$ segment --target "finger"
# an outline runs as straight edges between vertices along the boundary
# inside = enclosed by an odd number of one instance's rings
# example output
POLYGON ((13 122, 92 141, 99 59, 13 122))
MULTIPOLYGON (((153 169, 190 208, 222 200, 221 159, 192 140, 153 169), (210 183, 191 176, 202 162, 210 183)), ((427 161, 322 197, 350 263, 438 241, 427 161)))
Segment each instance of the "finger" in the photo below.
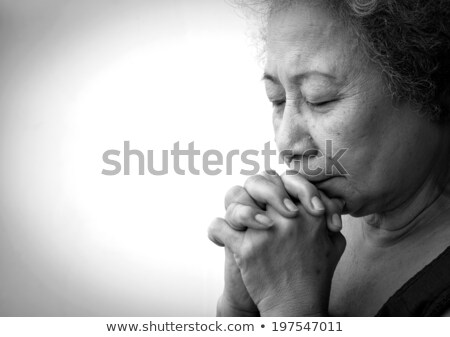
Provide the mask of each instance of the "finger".
POLYGON ((298 204, 299 211, 299 215, 294 218, 288 218, 284 217, 277 212, 274 208, 269 205, 268 204, 266 214, 273 220, 275 224, 273 228, 275 232, 283 232, 287 231, 290 232, 292 228, 300 227, 297 229, 303 232, 311 232, 309 231, 318 232, 323 231, 323 233, 327 234, 327 227, 326 222, 324 216, 316 216, 309 214, 301 204, 298 204))
POLYGON ((268 179, 260 175, 249 177, 244 186, 245 189, 253 199, 266 205, 270 205, 276 209, 280 214, 286 217, 295 217, 298 213, 298 209, 292 201, 284 188, 274 183, 268 179))
MULTIPOLYGON (((283 181, 280 176, 276 171, 272 170, 266 170, 261 173, 261 175, 277 186, 288 195, 288 194, 285 188, 283 181)), ((302 207, 292 200, 289 197, 282 201, 288 208, 293 210, 296 209, 300 210, 302 207)), ((298 212, 297 215, 299 214, 298 212)))
POLYGON ((342 229, 342 225, 341 214, 344 206, 344 202, 340 199, 335 198, 331 199, 326 196, 323 192, 319 190, 320 195, 321 199, 325 206, 326 210, 326 215, 325 213, 327 225, 328 230, 334 232, 338 232, 342 229))
POLYGON ((228 209, 229 205, 233 203, 238 203, 250 206, 258 207, 259 208, 264 209, 264 205, 258 205, 258 204, 248 193, 242 186, 233 186, 232 188, 227 191, 225 198, 225 209, 228 209))
POLYGON ((261 177, 262 176, 276 185, 285 190, 283 181, 282 181, 280 176, 276 171, 272 170, 266 170, 261 173, 261 177))
POLYGON ((239 231, 243 231, 248 228, 259 229, 266 229, 272 227, 274 224, 270 218, 266 216, 264 211, 254 207, 242 204, 236 203, 231 203, 227 209, 225 217, 226 222, 234 229, 239 231))
POLYGON ((304 177, 297 172, 296 174, 293 174, 294 171, 288 171, 282 175, 281 178, 284 184, 286 191, 293 197, 297 198, 305 208, 308 213, 315 216, 323 215, 325 212, 325 206, 320 198, 320 194, 318 189, 310 182, 304 177))
POLYGON ((224 289, 221 300, 227 302, 221 304, 225 304, 225 308, 231 306, 231 308, 238 308, 239 315, 251 315, 253 316, 259 313, 257 308, 250 296, 242 279, 241 272, 235 260, 235 254, 233 254, 229 248, 225 247, 224 289))
POLYGON ((331 215, 331 222, 336 229, 338 231, 342 230, 343 226, 342 218, 342 214, 345 204, 345 202, 341 199, 336 198, 332 198, 331 200, 334 206, 334 208, 335 212, 331 215))
MULTIPOLYGON (((284 185, 284 183, 281 177, 276 171, 272 170, 265 170, 261 175, 266 178, 270 181, 288 194, 284 185)), ((289 205, 285 205, 290 209, 294 209, 294 207, 298 207, 294 201, 293 201, 289 198, 288 198, 283 202, 285 203, 289 203, 289 205)))
POLYGON ((243 232, 236 231, 232 229, 224 219, 220 218, 217 218, 213 220, 208 228, 208 237, 212 242, 221 247, 225 246, 229 248, 233 253, 236 253, 241 244, 243 237, 243 232))
POLYGON ((257 204, 243 187, 239 186, 235 186, 228 191, 225 199, 226 211, 225 219, 233 229, 240 231, 246 230, 247 228, 258 229, 260 230, 270 228, 274 223, 257 204))

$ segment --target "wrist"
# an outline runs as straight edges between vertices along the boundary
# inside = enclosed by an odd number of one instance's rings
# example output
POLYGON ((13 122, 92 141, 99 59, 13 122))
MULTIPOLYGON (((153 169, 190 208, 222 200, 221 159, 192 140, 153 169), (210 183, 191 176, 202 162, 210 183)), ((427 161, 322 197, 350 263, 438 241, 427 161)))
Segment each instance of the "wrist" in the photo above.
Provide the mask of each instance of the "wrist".
POLYGON ((316 312, 302 309, 300 310, 293 308, 283 307, 285 308, 278 308, 266 311, 265 312, 261 312, 261 317, 328 317, 330 316, 326 310, 316 312))
POLYGON ((258 305, 261 317, 328 317, 328 301, 321 300, 315 301, 306 301, 298 297, 282 301, 279 297, 275 302, 268 299, 261 301, 258 305))
POLYGON ((223 295, 218 299, 217 306, 216 316, 219 317, 259 317, 260 315, 258 310, 248 310, 244 309, 232 304, 232 303, 225 299, 223 295))

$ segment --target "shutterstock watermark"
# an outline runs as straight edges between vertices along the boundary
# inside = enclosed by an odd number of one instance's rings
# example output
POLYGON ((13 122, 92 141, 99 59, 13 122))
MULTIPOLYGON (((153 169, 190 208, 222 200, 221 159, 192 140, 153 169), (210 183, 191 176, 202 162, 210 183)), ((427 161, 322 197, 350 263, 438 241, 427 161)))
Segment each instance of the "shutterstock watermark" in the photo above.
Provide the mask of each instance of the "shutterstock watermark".
POLYGON ((216 149, 209 149, 203 152, 195 147, 194 141, 183 147, 179 142, 175 142, 171 149, 160 150, 158 155, 155 150, 142 151, 138 149, 132 149, 129 141, 124 141, 123 150, 111 149, 104 152, 102 158, 104 164, 109 165, 100 172, 107 176, 136 174, 141 175, 149 174, 156 176, 162 176, 171 173, 179 175, 198 175, 202 174, 213 176, 222 174, 229 175, 235 174, 233 167, 245 165, 239 169, 239 175, 252 176, 263 170, 272 171, 271 164, 275 161, 279 164, 288 163, 290 167, 310 176, 329 175, 337 174, 342 175, 348 174, 343 165, 340 161, 347 151, 345 148, 334 151, 332 140, 327 140, 325 144, 325 153, 317 149, 305 151, 304 153, 295 153, 290 150, 284 150, 278 153, 275 149, 271 148, 270 142, 266 142, 261 150, 249 149, 243 150, 233 149, 224 153, 216 149), (238 160, 240 165, 235 165, 238 160), (316 164, 320 162, 320 167, 316 164))

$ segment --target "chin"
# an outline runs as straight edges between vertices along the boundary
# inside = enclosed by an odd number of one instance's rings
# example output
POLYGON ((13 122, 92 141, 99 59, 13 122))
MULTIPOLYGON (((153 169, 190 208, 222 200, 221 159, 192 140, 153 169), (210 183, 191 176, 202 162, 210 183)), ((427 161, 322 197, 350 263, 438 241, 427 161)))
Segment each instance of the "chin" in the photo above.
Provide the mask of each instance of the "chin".
POLYGON ((367 216, 372 214, 377 213, 378 210, 373 207, 374 203, 372 202, 365 201, 360 197, 355 200, 355 197, 350 197, 344 199, 346 202, 345 210, 344 214, 348 214, 352 216, 353 217, 360 217, 367 216))
POLYGON ((373 213, 376 211, 370 209, 369 204, 366 199, 361 196, 351 192, 349 188, 345 177, 335 177, 315 184, 317 188, 323 192, 330 198, 339 198, 345 201, 345 206, 342 214, 348 214, 354 217, 360 217, 368 215, 373 213))
POLYGON ((314 183, 317 188, 325 193, 328 197, 333 198, 338 198, 345 199, 344 192, 344 187, 343 185, 344 181, 343 177, 333 177, 328 179, 314 183))

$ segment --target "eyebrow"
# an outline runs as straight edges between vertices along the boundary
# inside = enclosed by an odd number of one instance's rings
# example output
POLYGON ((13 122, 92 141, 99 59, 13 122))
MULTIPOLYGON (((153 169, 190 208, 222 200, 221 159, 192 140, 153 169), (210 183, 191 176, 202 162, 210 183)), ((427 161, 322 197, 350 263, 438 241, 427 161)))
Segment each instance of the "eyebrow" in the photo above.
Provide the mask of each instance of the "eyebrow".
MULTIPOLYGON (((306 78, 312 75, 317 75, 328 78, 332 80, 336 80, 336 77, 330 74, 318 71, 307 71, 309 72, 302 73, 292 76, 291 81, 295 82, 301 79, 306 78)), ((272 82, 276 84, 280 84, 280 82, 278 78, 277 77, 266 72, 265 71, 261 79, 262 81, 267 80, 272 82)))

